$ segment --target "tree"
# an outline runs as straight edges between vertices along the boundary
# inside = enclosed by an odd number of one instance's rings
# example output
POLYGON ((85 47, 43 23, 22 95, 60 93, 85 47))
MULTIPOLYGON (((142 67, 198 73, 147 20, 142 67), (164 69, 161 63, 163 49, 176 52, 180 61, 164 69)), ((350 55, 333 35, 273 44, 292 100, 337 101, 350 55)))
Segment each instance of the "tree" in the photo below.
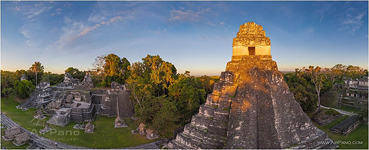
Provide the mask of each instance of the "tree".
POLYGON ((35 85, 37 85, 38 81, 37 83, 37 76, 38 72, 43 72, 44 70, 44 66, 42 66, 40 62, 36 62, 33 64, 32 65, 29 69, 30 71, 35 73, 36 77, 36 81, 35 85))
POLYGON ((5 71, 1 70, 1 90, 5 89, 6 88, 13 88, 14 84, 14 83, 17 79, 15 74, 13 73, 15 72, 5 71))
POLYGON ((64 74, 59 74, 48 72, 44 73, 41 77, 41 81, 50 82, 50 85, 55 85, 63 81, 64 77, 64 74))
POLYGON ((318 98, 318 107, 319 111, 321 108, 320 99, 320 94, 322 93, 320 93, 323 87, 323 83, 325 78, 325 75, 323 71, 321 71, 321 69, 318 65, 315 69, 314 66, 309 66, 310 72, 309 71, 311 78, 311 80, 314 84, 315 88, 318 98))
POLYGON ((365 75, 366 75, 366 74, 363 68, 359 67, 360 66, 355 66, 349 65, 348 67, 347 65, 345 76, 353 79, 360 78, 365 75))
POLYGON ((122 69, 121 73, 123 77, 122 76, 123 80, 123 83, 125 83, 125 82, 129 77, 131 73, 130 72, 129 68, 131 64, 130 63, 127 58, 123 57, 121 61, 122 62, 121 67, 121 71, 122 69))
POLYGON ((190 76, 190 71, 185 71, 185 73, 183 73, 187 76, 190 76))
POLYGON ((15 74, 17 79, 20 79, 23 74, 27 76, 26 77, 28 76, 28 72, 25 70, 16 70, 15 74))
POLYGON ((204 89, 206 93, 206 95, 210 94, 213 90, 214 84, 220 79, 215 79, 209 76, 204 75, 204 76, 199 77, 195 78, 201 83, 202 89, 204 89))
POLYGON ((160 106, 161 106, 158 112, 155 116, 152 122, 153 122, 153 127, 156 131, 160 131, 160 134, 165 136, 167 137, 172 135, 172 131, 176 128, 177 125, 175 123, 179 121, 179 117, 177 108, 176 107, 175 102, 172 101, 168 98, 163 98, 163 96, 160 100, 160 106))
POLYGON ((73 78, 79 79, 81 82, 84 78, 84 76, 86 71, 79 71, 79 69, 71 67, 67 68, 65 71, 65 73, 67 73, 71 74, 73 78))
POLYGON ((201 83, 200 83, 192 76, 189 77, 183 74, 181 74, 178 79, 173 84, 169 86, 169 95, 176 103, 177 109, 181 112, 177 115, 180 115, 180 119, 182 125, 187 123, 191 120, 191 116, 195 114, 199 108, 201 104, 205 102, 205 94, 206 94, 205 90, 201 88, 201 83))
POLYGON ((139 81, 143 84, 151 84, 155 95, 153 96, 157 96, 166 95, 169 85, 173 83, 175 81, 177 73, 177 70, 175 66, 169 62, 163 61, 160 57, 159 55, 154 56, 148 55, 144 58, 142 58, 143 62, 139 62, 135 63, 130 67, 131 75, 132 79, 136 80, 138 79, 142 79, 139 81))
POLYGON ((105 59, 106 55, 100 55, 102 56, 97 56, 95 59, 94 63, 92 64, 93 68, 93 71, 94 69, 97 73, 97 75, 102 76, 104 76, 104 71, 105 59))
POLYGON ((105 61, 104 67, 105 83, 109 86, 112 81, 115 81, 119 83, 124 84, 126 79, 128 79, 130 72, 128 68, 130 66, 130 62, 126 58, 120 59, 120 57, 114 54, 110 54, 104 57, 105 61))
POLYGON ((1 93, 2 95, 8 99, 10 95, 14 93, 14 89, 12 88, 6 88, 2 90, 1 93))
POLYGON ((27 80, 19 81, 17 80, 14 85, 14 89, 16 94, 17 94, 19 98, 25 98, 29 97, 29 96, 35 88, 35 87, 32 83, 31 81, 27 80))

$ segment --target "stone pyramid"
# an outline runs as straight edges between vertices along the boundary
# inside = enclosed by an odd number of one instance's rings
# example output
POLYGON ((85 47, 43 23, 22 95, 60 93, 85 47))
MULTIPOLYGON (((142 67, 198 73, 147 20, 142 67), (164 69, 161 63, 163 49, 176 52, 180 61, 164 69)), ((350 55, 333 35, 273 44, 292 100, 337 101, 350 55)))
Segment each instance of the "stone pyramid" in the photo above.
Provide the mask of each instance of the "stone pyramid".
POLYGON ((240 26, 240 30, 237 34, 237 37, 233 39, 233 53, 232 60, 227 63, 226 71, 221 73, 220 81, 214 85, 214 90, 208 96, 205 104, 200 106, 199 113, 193 116, 191 122, 185 126, 184 131, 178 134, 175 139, 171 140, 167 145, 168 148, 195 149, 212 149, 216 148, 237 149, 253 149, 260 148, 264 149, 277 148, 336 148, 337 146, 328 137, 326 133, 318 129, 311 121, 294 98, 283 78, 283 74, 279 72, 276 62, 272 60, 270 49, 270 39, 266 36, 262 26, 250 22, 240 26), (326 144, 322 142, 331 143, 326 144))

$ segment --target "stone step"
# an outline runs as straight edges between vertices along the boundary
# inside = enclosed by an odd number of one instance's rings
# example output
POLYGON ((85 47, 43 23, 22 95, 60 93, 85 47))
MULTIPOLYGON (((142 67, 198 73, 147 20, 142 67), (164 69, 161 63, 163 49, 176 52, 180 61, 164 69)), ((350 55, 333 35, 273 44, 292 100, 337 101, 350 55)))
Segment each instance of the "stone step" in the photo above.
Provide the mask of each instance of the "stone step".
POLYGON ((213 106, 203 104, 202 106, 201 104, 199 111, 199 115, 203 116, 204 117, 213 117, 214 115, 214 110, 217 109, 213 106))
POLYGON ((221 128, 224 129, 228 128, 228 124, 229 120, 228 116, 219 115, 215 115, 213 119, 209 124, 209 127, 221 128))
POLYGON ((192 115, 191 125, 194 126, 199 127, 205 129, 207 129, 210 122, 212 118, 206 118, 197 114, 193 116, 192 115))
POLYGON ((182 132, 183 133, 177 134, 176 141, 176 142, 191 148, 193 149, 197 149, 201 147, 202 142, 201 140, 196 138, 197 137, 193 137, 189 135, 187 135, 182 132))
POLYGON ((203 140, 203 142, 201 146, 202 149, 218 149, 223 148, 224 144, 224 142, 222 143, 218 142, 214 142, 212 138, 211 140, 203 140))
POLYGON ((203 129, 199 128, 194 127, 196 126, 191 126, 190 124, 186 124, 184 128, 184 132, 183 130, 184 133, 195 137, 200 138, 204 137, 204 135, 205 135, 207 131, 203 129))
POLYGON ((296 146, 290 148, 295 149, 299 148, 298 149, 304 148, 302 149, 314 149, 320 147, 321 147, 322 143, 319 143, 327 139, 329 137, 322 131, 320 131, 318 135, 315 136, 300 142, 300 144, 296 146))
POLYGON ((191 148, 186 146, 179 143, 175 140, 171 140, 168 144, 168 148, 173 149, 193 149, 191 148))
POLYGON ((205 147, 212 148, 217 148, 219 145, 224 144, 225 140, 226 137, 221 137, 217 135, 215 135, 208 131, 208 129, 204 129, 196 127, 197 126, 191 126, 190 124, 186 124, 188 125, 185 125, 183 133, 191 136, 198 139, 201 139, 203 143, 203 145, 208 145, 205 147))

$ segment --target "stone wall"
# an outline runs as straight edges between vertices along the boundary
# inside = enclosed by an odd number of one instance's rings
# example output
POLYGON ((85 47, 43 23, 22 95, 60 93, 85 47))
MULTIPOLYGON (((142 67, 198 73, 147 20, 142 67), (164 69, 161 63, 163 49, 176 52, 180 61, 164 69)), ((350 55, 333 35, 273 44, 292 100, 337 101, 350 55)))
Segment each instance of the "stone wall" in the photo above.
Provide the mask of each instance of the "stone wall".
POLYGON ((256 24, 252 22, 250 22, 240 26, 240 29, 238 33, 237 32, 237 37, 233 39, 233 56, 255 55, 271 55, 270 49, 270 45, 271 45, 269 37, 266 37, 265 31, 263 30, 262 26, 256 24), (255 52, 253 53, 255 54, 249 54, 250 50, 255 52))

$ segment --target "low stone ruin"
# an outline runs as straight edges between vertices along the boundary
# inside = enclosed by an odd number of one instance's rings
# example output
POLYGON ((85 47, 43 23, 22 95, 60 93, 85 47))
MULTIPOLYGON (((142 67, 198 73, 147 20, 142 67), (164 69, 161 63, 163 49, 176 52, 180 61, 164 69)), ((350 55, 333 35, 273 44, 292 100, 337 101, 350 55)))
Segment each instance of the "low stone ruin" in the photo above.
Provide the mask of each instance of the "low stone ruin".
POLYGON ((340 114, 340 115, 333 116, 335 115, 326 115, 324 110, 320 110, 312 119, 316 122, 321 126, 323 126, 332 122, 343 115, 340 114))
POLYGON ((23 133, 16 135, 15 136, 13 143, 14 144, 17 146, 21 146, 27 143, 28 143, 28 142, 30 139, 30 137, 28 133, 27 132, 23 132, 23 133))
POLYGON ((73 128, 74 129, 85 129, 85 124, 84 123, 80 124, 78 124, 78 123, 74 125, 73 128))
POLYGON ((70 122, 71 118, 71 108, 61 108, 56 111, 56 114, 51 117, 47 122, 47 123, 56 125, 64 127, 66 125, 70 122))
POLYGON ((144 124, 142 123, 140 123, 139 127, 135 130, 131 130, 131 133, 134 134, 144 135, 147 137, 145 138, 151 139, 155 139, 159 137, 156 131, 155 131, 151 129, 146 129, 144 124))
POLYGON ((93 133, 94 131, 94 125, 90 124, 92 123, 90 122, 86 124, 85 129, 85 133, 93 133))
POLYGON ((52 129, 48 127, 50 126, 47 124, 46 124, 44 129, 42 129, 38 132, 41 134, 44 134, 50 131, 52 129))
POLYGON ((42 120, 46 118, 46 116, 44 116, 43 111, 40 109, 39 108, 36 112, 36 116, 35 114, 34 118, 42 120))
POLYGON ((155 139, 159 137, 158 135, 154 130, 150 129, 146 129, 146 138, 149 139, 155 139))
POLYGON ((13 141, 13 144, 17 145, 15 146, 20 146, 26 144, 30 139, 30 137, 28 133, 26 132, 24 132, 20 129, 22 128, 17 127, 14 127, 10 128, 6 130, 5 131, 5 135, 1 137, 6 141, 13 141))
POLYGON ((128 127, 125 123, 123 118, 122 118, 118 116, 115 120, 115 123, 114 127, 117 128, 128 127))
POLYGON ((360 119, 359 115, 355 115, 351 116, 340 123, 334 126, 329 130, 331 130, 336 133, 340 134, 347 135, 349 134, 357 128, 360 124, 360 119))
POLYGON ((14 136, 21 133, 21 129, 18 127, 13 127, 11 128, 10 128, 6 130, 5 131, 5 135, 2 136, 2 137, 5 141, 9 141, 14 139, 16 137, 14 136))
POLYGON ((136 129, 140 135, 145 135, 146 134, 145 125, 142 123, 140 123, 139 127, 136 129))

